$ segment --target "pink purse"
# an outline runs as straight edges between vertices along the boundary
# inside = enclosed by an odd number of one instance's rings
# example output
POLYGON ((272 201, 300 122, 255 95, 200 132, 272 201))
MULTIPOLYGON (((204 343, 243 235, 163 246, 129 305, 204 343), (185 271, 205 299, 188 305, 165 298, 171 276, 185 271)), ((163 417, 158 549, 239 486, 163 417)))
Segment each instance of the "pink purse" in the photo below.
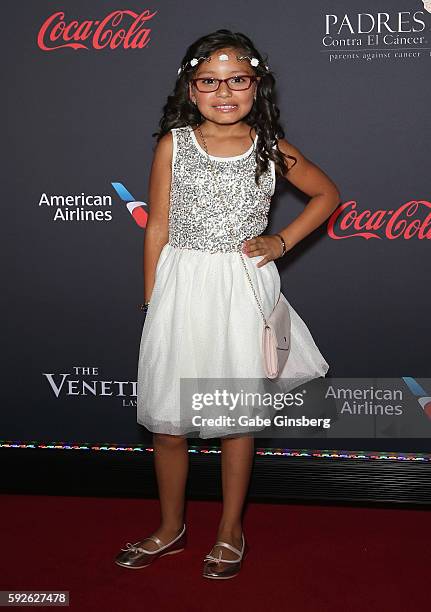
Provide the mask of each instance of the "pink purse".
POLYGON ((290 339, 291 323, 289 307, 286 302, 281 299, 281 291, 276 305, 270 315, 268 319, 266 319, 254 288, 244 260, 241 252, 239 252, 251 287, 263 318, 264 324, 262 336, 262 350, 263 364, 266 376, 270 379, 277 378, 280 373, 283 369, 287 361, 290 351, 290 339))

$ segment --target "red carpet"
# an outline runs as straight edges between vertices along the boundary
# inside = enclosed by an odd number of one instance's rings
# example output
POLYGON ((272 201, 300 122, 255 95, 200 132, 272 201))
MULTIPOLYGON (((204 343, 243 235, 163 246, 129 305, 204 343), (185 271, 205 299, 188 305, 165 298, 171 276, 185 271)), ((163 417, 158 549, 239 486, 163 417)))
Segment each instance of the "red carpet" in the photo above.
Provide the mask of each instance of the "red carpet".
POLYGON ((176 555, 163 557, 146 569, 129 570, 114 565, 113 558, 124 543, 137 541, 157 528, 159 513, 158 500, 2 495, 2 545, 0 571, 0 590, 41 590, 58 589, 70 591, 70 609, 80 611, 103 611, 133 612, 169 610, 181 612, 265 610, 291 610, 295 612, 415 612, 431 609, 428 585, 430 557, 429 512, 419 510, 373 509, 292 505, 248 504, 243 530, 250 548, 240 575, 230 580, 210 581, 201 577, 202 560, 213 544, 222 502, 187 502, 188 549, 176 555))

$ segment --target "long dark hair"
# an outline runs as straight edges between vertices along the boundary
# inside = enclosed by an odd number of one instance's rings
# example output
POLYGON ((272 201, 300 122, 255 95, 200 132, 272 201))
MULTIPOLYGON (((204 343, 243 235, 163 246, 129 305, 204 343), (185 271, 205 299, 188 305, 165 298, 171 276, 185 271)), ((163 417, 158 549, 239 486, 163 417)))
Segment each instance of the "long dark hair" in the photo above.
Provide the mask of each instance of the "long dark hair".
POLYGON ((256 167, 255 180, 257 184, 262 173, 268 170, 270 159, 274 161, 277 174, 285 174, 288 169, 285 157, 275 146, 278 138, 284 138, 284 132, 279 122, 280 111, 273 101, 273 93, 275 82, 273 74, 265 67, 267 59, 263 58, 249 38, 245 34, 224 29, 220 29, 200 38, 190 45, 180 65, 185 67, 178 76, 172 95, 169 95, 163 110, 163 115, 159 122, 160 130, 154 133, 158 141, 173 128, 196 124, 200 124, 204 119, 196 105, 191 102, 188 95, 188 88, 197 66, 190 66, 189 62, 194 57, 198 58, 210 55, 218 49, 233 48, 245 55, 257 58, 259 62, 258 66, 253 67, 256 75, 261 77, 256 93, 256 99, 250 111, 243 121, 256 131, 258 137, 256 151, 256 167))

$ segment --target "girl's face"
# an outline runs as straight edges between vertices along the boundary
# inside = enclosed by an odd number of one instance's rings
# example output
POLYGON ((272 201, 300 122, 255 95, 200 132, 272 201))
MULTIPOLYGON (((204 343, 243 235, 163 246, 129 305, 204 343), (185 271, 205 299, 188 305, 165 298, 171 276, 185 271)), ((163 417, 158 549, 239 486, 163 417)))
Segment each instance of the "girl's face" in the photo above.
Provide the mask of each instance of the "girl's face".
MULTIPOLYGON (((191 82, 189 86, 189 96, 191 101, 195 103, 200 112, 207 120, 221 124, 230 124, 238 122, 248 114, 252 108, 257 87, 260 76, 257 81, 251 83, 250 88, 245 90, 230 90, 226 82, 220 83, 218 90, 213 92, 200 92, 191 82)), ((231 79, 238 75, 256 76, 249 59, 237 60, 235 55, 247 55, 234 49, 221 49, 211 54, 211 62, 202 59, 192 78, 206 78, 211 84, 211 79, 231 79), (222 54, 228 55, 228 60, 219 60, 218 57, 222 54)))

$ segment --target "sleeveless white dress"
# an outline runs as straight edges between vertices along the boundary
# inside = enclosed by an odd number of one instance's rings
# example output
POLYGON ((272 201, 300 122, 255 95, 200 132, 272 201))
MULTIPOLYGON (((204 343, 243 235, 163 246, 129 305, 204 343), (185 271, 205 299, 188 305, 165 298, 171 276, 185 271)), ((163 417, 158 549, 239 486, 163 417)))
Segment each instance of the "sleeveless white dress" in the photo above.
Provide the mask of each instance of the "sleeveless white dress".
MULTIPOLYGON (((262 364, 261 343, 263 320, 238 253, 243 241, 262 234, 267 226, 271 198, 275 190, 275 167, 272 161, 267 172, 260 177, 259 186, 255 182, 255 141, 246 153, 233 157, 208 156, 199 144, 191 126, 172 129, 173 151, 169 219, 169 239, 162 249, 157 263, 155 281, 142 333, 139 354, 137 385, 137 422, 152 432, 203 438, 224 437, 261 430, 262 427, 239 428, 223 425, 195 424, 196 409, 180 403, 180 378, 206 379, 213 378, 266 380, 262 364)), ((287 382, 282 391, 288 391, 315 378, 324 377, 329 367, 306 325, 282 293, 281 298, 289 305, 291 320, 291 340, 289 357, 280 377, 287 382)), ((272 261, 261 267, 255 266, 264 256, 249 257, 242 255, 266 317, 270 315, 280 293, 280 278, 276 264, 272 261)))

